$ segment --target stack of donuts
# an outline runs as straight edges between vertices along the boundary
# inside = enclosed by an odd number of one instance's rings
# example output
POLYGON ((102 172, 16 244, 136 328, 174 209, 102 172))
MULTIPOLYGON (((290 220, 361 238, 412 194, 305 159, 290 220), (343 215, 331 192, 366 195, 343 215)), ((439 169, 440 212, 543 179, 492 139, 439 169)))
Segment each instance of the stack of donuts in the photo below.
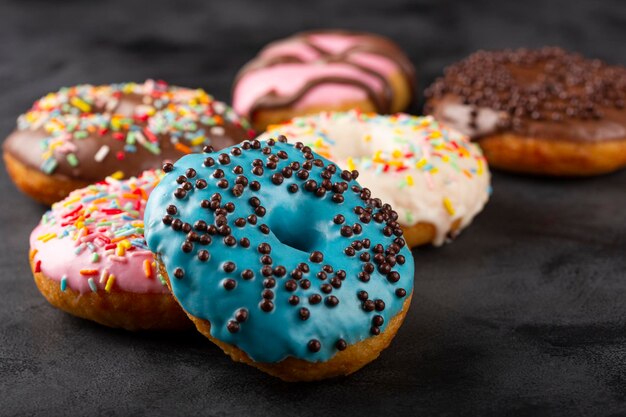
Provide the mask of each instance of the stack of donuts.
POLYGON ((489 167, 526 174, 575 177, 608 173, 626 166, 626 69, 554 48, 478 52, 451 66, 426 91, 425 117, 404 113, 416 99, 415 69, 399 45, 376 34, 324 30, 300 33, 268 45, 235 76, 232 108, 202 90, 172 86, 162 81, 66 87, 40 98, 19 120, 3 147, 4 164, 17 187, 32 198, 51 207, 31 234, 29 258, 37 287, 52 305, 76 316, 128 330, 181 330, 194 327, 231 357, 289 382, 349 375, 372 361, 390 344, 406 315, 413 295, 414 261, 410 251, 428 243, 437 247, 453 240, 482 210, 491 193, 489 167))

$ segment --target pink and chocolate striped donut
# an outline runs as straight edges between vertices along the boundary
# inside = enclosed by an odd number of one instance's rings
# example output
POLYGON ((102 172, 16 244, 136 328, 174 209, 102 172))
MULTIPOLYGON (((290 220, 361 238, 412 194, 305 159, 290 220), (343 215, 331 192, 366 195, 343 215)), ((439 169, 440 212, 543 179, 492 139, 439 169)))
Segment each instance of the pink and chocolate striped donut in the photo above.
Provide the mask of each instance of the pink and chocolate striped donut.
POLYGON ((398 45, 384 37, 373 34, 332 30, 299 33, 287 38, 270 43, 251 61, 240 70, 233 87, 233 107, 239 114, 248 116, 257 130, 262 130, 268 125, 287 121, 293 117, 326 111, 341 111, 357 108, 365 112, 390 113, 405 110, 414 97, 415 70, 408 58, 398 45))

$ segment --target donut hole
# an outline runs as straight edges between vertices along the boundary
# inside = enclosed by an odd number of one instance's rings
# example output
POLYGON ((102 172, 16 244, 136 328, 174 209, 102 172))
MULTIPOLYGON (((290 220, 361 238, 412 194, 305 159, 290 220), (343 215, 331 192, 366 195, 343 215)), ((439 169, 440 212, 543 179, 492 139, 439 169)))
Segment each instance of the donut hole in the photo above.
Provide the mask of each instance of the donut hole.
POLYGON ((300 224, 296 225, 282 221, 275 223, 271 229, 276 238, 284 245, 291 247, 293 249, 307 253, 310 253, 317 249, 319 239, 322 237, 321 233, 313 228, 309 229, 306 224, 300 224))
POLYGON ((280 207, 274 207, 271 213, 271 217, 268 222, 271 232, 280 243, 291 248, 308 254, 316 250, 322 250, 327 237, 327 232, 325 225, 329 222, 319 217, 322 213, 318 211, 299 207, 294 204, 280 207))

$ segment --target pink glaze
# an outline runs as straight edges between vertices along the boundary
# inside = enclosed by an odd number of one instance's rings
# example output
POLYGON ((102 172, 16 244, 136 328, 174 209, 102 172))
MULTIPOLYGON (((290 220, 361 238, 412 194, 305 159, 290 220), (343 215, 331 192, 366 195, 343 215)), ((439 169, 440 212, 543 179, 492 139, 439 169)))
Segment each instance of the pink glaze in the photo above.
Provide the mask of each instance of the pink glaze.
MULTIPOLYGON (((331 64, 316 66, 304 64, 286 64, 257 71, 253 71, 239 81, 234 95, 240 99, 235 99, 234 104, 235 111, 241 114, 247 114, 256 100, 272 91, 281 96, 287 96, 297 93, 309 81, 315 78, 327 76, 332 77, 340 77, 357 78, 365 82, 375 91, 380 91, 383 87, 382 81, 373 76, 364 74, 350 66, 342 64, 331 64), (277 82, 277 80, 288 80, 288 82, 277 82)), ((343 84, 325 84, 334 86, 331 88, 323 88, 323 94, 313 94, 314 91, 322 86, 312 89, 294 105, 294 108, 304 108, 324 103, 354 101, 359 101, 367 99, 367 94, 361 89, 355 86, 343 84)))
MULTIPOLYGON (((293 56, 305 60, 303 64, 284 64, 252 70, 243 74, 236 84, 233 95, 233 107, 237 113, 248 115, 256 101, 273 90, 281 96, 289 96, 295 94, 308 82, 321 77, 336 76, 345 76, 364 83, 381 95, 385 85, 377 78, 346 64, 330 64, 319 61, 320 54, 297 37, 272 43, 259 54, 262 59, 269 59, 284 56, 293 56)), ((356 102, 366 100, 367 96, 363 90, 355 86, 339 84, 320 84, 310 90, 291 107, 296 109, 348 102, 356 102)), ((308 41, 321 48, 334 54, 339 54, 363 41, 359 35, 324 33, 307 35, 308 41)), ((359 52, 350 54, 350 61, 370 69, 386 77, 400 70, 392 60, 383 56, 367 53, 359 52)))
POLYGON ((54 204, 31 234, 30 239, 31 250, 36 250, 34 262, 46 277, 60 283, 65 276, 67 288, 83 293, 93 291, 89 283, 90 277, 98 292, 106 292, 111 273, 115 278, 109 283, 108 291, 140 293, 168 293, 167 287, 157 278, 153 255, 145 246, 143 231, 143 218, 147 197, 163 174, 153 171, 146 171, 141 177, 120 181, 110 178, 101 183, 72 192, 66 199, 54 204), (116 235, 125 230, 129 234, 115 243, 116 235), (85 275, 86 270, 98 271, 96 275, 85 275), (102 222, 112 222, 112 225, 101 225, 102 222), (80 253, 76 253, 77 248, 82 248, 80 253), (127 247, 122 251, 118 246, 127 247), (106 197, 95 198, 101 195, 106 197))

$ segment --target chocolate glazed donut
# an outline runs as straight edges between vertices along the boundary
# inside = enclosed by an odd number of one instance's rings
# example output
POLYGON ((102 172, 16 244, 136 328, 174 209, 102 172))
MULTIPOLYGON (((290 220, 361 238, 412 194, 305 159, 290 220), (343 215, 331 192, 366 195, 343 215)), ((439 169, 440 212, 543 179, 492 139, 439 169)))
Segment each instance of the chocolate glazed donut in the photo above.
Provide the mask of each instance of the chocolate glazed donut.
POLYGON ((444 76, 436 80, 425 92, 427 99, 424 113, 430 113, 442 122, 470 136, 481 145, 490 164, 494 167, 519 172, 553 175, 578 176, 599 174, 613 171, 626 165, 626 69, 618 66, 610 66, 598 60, 591 60, 558 48, 545 48, 534 50, 480 51, 446 69, 444 76))
POLYGON ((100 86, 82 85, 63 89, 39 99, 28 112, 18 118, 18 128, 8 136, 3 147, 7 168, 17 186, 37 200, 49 204, 63 197, 73 189, 98 181, 114 173, 126 177, 137 175, 145 170, 159 167, 164 160, 175 160, 187 153, 200 150, 208 144, 219 150, 251 136, 248 122, 238 117, 228 106, 215 100, 203 91, 170 86, 162 82, 147 81, 142 84, 129 83, 100 86))
MULTIPOLYGON (((235 110, 254 119, 256 113, 263 110, 276 110, 289 108, 296 105, 315 88, 324 85, 350 85, 362 91, 377 113, 390 113, 402 110, 414 99, 415 83, 415 70, 403 51, 394 43, 388 39, 374 34, 336 30, 324 30, 299 33, 291 37, 271 43, 262 50, 257 57, 242 68, 236 78, 233 91, 235 110), (353 70, 348 74, 336 74, 332 71, 306 76, 300 86, 285 94, 277 92, 277 88, 270 88, 261 93, 252 93, 237 90, 241 81, 250 74, 261 71, 266 71, 279 66, 299 63, 304 68, 318 67, 323 68, 335 63, 353 70), (401 77, 406 90, 393 85, 392 78, 379 67, 363 57, 369 55, 387 60, 401 77), (399 94, 398 90, 408 98, 401 101, 393 98, 399 94), (251 100, 239 98, 249 93, 254 96, 251 100), (297 53, 288 49, 295 45, 301 50, 297 53), (333 43, 346 42, 339 47, 333 43)), ((329 103, 315 103, 315 109, 328 107, 332 111, 338 103, 329 103)), ((296 83, 302 80, 280 79, 281 83, 296 83)))

